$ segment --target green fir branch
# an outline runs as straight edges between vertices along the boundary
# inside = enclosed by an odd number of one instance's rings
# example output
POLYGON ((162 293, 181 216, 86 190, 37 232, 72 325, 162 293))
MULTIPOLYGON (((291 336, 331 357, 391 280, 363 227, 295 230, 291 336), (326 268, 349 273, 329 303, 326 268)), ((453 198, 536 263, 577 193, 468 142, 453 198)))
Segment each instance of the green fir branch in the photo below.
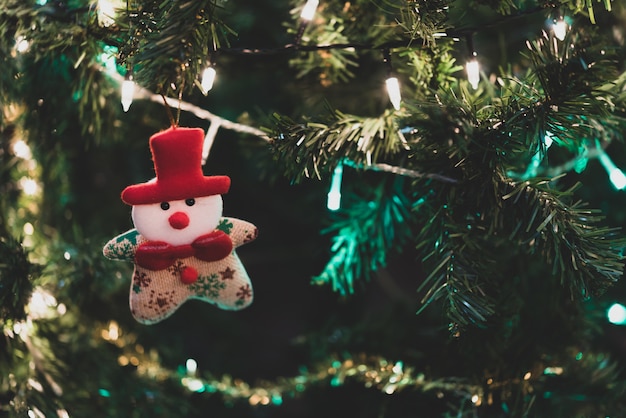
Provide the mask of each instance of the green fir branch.
MULTIPOLYGON (((465 251, 455 253, 450 242, 436 243, 436 248, 425 256, 424 260, 429 266, 434 265, 430 273, 422 282, 417 290, 424 294, 420 301, 421 305, 417 312, 418 315, 431 304, 444 299, 443 307, 449 320, 450 331, 454 334, 461 328, 471 324, 482 327, 486 324, 488 317, 494 314, 495 310, 493 300, 484 289, 484 284, 480 282, 480 277, 472 268, 465 251)), ((425 239, 424 243, 430 242, 425 239)))
POLYGON ((112 34, 98 25, 97 16, 91 9, 78 6, 70 8, 60 3, 51 3, 37 7, 22 2, 18 4, 11 4, 0 13, 0 31, 3 35, 1 48, 5 55, 5 69, 0 76, 0 93, 3 103, 13 103, 19 106, 36 102, 47 107, 47 93, 53 89, 66 95, 64 102, 55 104, 55 108, 78 114, 82 133, 97 140, 102 139, 112 125, 117 108, 112 101, 103 99, 118 93, 98 67, 96 60, 105 46, 101 39, 113 40, 112 34), (16 48, 18 39, 27 43, 28 47, 18 52, 16 48), (21 85, 22 89, 4 87, 21 85), (14 82, 19 78, 21 83, 14 82))
MULTIPOLYGON (((289 60, 289 65, 297 71, 296 77, 301 78, 310 74, 315 73, 322 85, 327 87, 338 82, 346 82, 354 77, 353 69, 359 65, 356 60, 357 54, 353 47, 352 48, 337 49, 313 51, 300 55, 294 57, 289 60)), ((313 33, 308 32, 303 40, 305 43, 309 39, 313 38, 317 44, 327 45, 348 43, 348 39, 344 33, 345 29, 345 24, 340 18, 328 20, 325 25, 316 26, 313 33)))
MULTIPOLYGON (((445 208, 440 228, 424 227, 418 239, 418 248, 426 250, 425 261, 431 272, 419 288, 426 293, 421 302, 425 305, 446 296, 449 317, 454 329, 471 323, 481 325, 495 311, 489 289, 503 272, 494 267, 494 262, 488 254, 514 242, 513 252, 523 254, 535 248, 557 279, 576 298, 599 294, 619 278, 622 264, 620 249, 623 242, 616 238, 616 230, 600 227, 593 214, 567 202, 571 191, 562 192, 541 180, 515 183, 508 177, 518 164, 527 164, 533 153, 546 152, 544 139, 549 131, 567 131, 562 138, 556 137, 557 145, 581 149, 587 138, 596 135, 606 138, 618 135, 619 123, 614 120, 605 126, 602 122, 616 106, 615 92, 604 87, 614 74, 606 57, 573 41, 558 48, 558 44, 539 41, 530 48, 531 61, 537 66, 525 79, 504 84, 503 95, 491 103, 473 95, 460 84, 458 94, 439 93, 431 103, 407 103, 408 114, 403 115, 402 122, 410 126, 410 133, 402 144, 409 156, 409 168, 421 172, 440 173, 458 182, 450 184, 434 184, 426 179, 415 179, 416 194, 427 195, 429 189, 435 192, 424 207, 433 211, 424 215, 429 220, 441 207, 445 208), (515 186, 530 192, 523 206, 518 200, 509 200, 515 186), (570 129, 565 129, 564 120, 575 121, 570 129), (581 65, 581 54, 586 55, 589 65, 581 65), (582 115, 573 111, 584 103, 582 115), (565 61, 558 71, 548 70, 565 61)), ((297 181, 299 173, 320 178, 332 154, 362 161, 364 156, 353 151, 368 151, 353 145, 361 138, 360 119, 335 112, 340 121, 333 125, 318 124, 297 125, 277 115, 277 154, 294 164, 292 174, 297 181)), ((356 259, 353 241, 345 239, 333 247, 334 255, 330 265, 335 266, 356 259)), ((396 124, 384 124, 388 130, 377 135, 384 139, 397 131, 396 124)), ((384 156, 397 161, 402 154, 391 152, 384 156)), ((331 275, 338 276, 343 272, 333 271, 331 275)))
POLYGON ((120 48, 120 64, 126 65, 133 71, 136 81, 143 86, 160 94, 168 95, 173 91, 191 91, 195 81, 215 51, 224 45, 229 46, 229 37, 237 34, 219 17, 218 10, 222 8, 220 0, 207 0, 197 1, 181 0, 170 2, 153 1, 144 3, 140 9, 128 11, 128 16, 121 18, 121 25, 128 28, 127 38, 124 45, 120 48))
POLYGON ((429 164, 427 171, 440 171, 435 168, 454 156, 448 163, 456 167, 458 184, 439 185, 444 191, 435 194, 435 201, 429 204, 436 211, 438 197, 444 210, 439 214, 444 217, 436 229, 433 222, 423 228, 418 248, 434 248, 423 257, 432 272, 421 284, 423 306, 446 296, 449 317, 455 328, 472 323, 482 324, 493 309, 488 292, 491 274, 499 275, 486 255, 493 244, 497 248, 514 240, 519 251, 535 250, 552 268, 552 273, 574 298, 584 298, 601 293, 621 276, 623 267, 621 250, 625 242, 617 237, 617 230, 598 226, 601 219, 595 216, 595 211, 583 210, 578 203, 570 205, 566 202, 573 190, 562 192, 547 186, 547 181, 520 182, 516 187, 531 194, 523 204, 517 199, 511 204, 507 175, 512 164, 523 161, 535 152, 545 152, 544 138, 549 130, 566 131, 558 128, 563 119, 573 120, 575 126, 567 130, 569 142, 556 138, 560 146, 581 147, 589 136, 618 136, 615 118, 605 127, 603 122, 615 105, 614 93, 602 87, 613 75, 609 62, 603 59, 597 65, 604 70, 589 70, 596 62, 590 59, 591 66, 583 67, 572 43, 565 43, 572 53, 558 55, 550 44, 538 42, 532 50, 536 71, 528 76, 528 82, 520 82, 492 105, 474 106, 466 92, 460 102, 454 97, 441 95, 436 106, 421 105, 407 120, 415 134, 406 138, 417 155, 410 160, 418 164, 429 164), (561 66, 558 71, 545 71, 546 67, 566 59, 578 64, 561 66), (566 103, 575 103, 580 110, 580 97, 584 97, 584 114, 576 114, 566 103), (454 132, 432 125, 434 121, 454 127, 454 132), (491 242, 487 242, 472 231, 483 231, 490 236, 491 242), (419 158, 431 149, 441 157, 419 158), (448 146, 441 145, 441 138, 448 138, 448 146), (560 94, 545 94, 546 89, 560 94))
POLYGON ((526 2, 518 0, 470 0, 468 6, 474 8, 482 6, 487 7, 498 12, 499 14, 507 15, 519 10, 526 2))
MULTIPOLYGON (((565 39, 560 41, 544 32, 542 36, 532 42, 528 41, 527 46, 529 50, 528 57, 532 61, 533 72, 540 83, 549 103, 564 106, 568 106, 568 100, 574 97, 581 98, 593 95, 598 87, 617 76, 617 64, 615 51, 605 46, 593 45, 589 39, 584 34, 570 30, 565 39)), ((584 112, 596 112, 600 110, 580 101, 570 105, 573 107, 582 104, 584 112)), ((609 116, 606 111, 604 117, 609 116)))
POLYGON ((28 258, 28 253, 22 245, 22 243, 11 236, 4 235, 0 237, 0 317, 4 324, 11 324, 26 319, 26 307, 30 298, 33 288, 33 280, 41 271, 40 267, 30 262, 28 258))
POLYGON ((386 265, 389 253, 392 249, 401 248, 409 236, 410 204, 402 189, 404 182, 401 178, 383 178, 376 183, 343 198, 344 202, 334 223, 323 232, 333 234, 331 251, 333 255, 319 275, 313 278, 313 284, 330 284, 333 290, 343 295, 354 293, 356 287, 369 280, 376 270, 386 265))
POLYGON ((381 161, 398 153, 405 148, 404 139, 397 126, 396 113, 389 110, 377 118, 369 118, 346 114, 335 110, 328 118, 326 123, 314 122, 296 123, 288 117, 275 113, 273 117, 273 141, 272 145, 276 158, 286 165, 286 174, 298 182, 304 177, 312 177, 321 179, 323 174, 330 172, 342 159, 347 158, 358 164, 370 164, 381 161))
POLYGON ((450 40, 447 41, 442 39, 435 44, 428 47, 426 46, 417 49, 409 47, 400 49, 396 52, 404 62, 403 65, 397 65, 393 66, 407 75, 408 79, 415 88, 414 97, 426 96, 432 94, 432 90, 451 90, 458 82, 457 78, 459 71, 463 71, 463 66, 457 64, 456 59, 453 54, 454 43, 450 40))
MULTIPOLYGON (((305 36, 317 44, 324 44, 318 40, 318 36, 326 31, 325 26, 333 27, 333 22, 339 22, 342 26, 344 35, 353 42, 374 42, 378 44, 404 38, 398 22, 399 9, 411 7, 404 0, 390 6, 387 0, 357 0, 349 2, 320 2, 313 21, 306 27, 305 36), (372 10, 378 11, 372 14, 372 10)), ((286 24, 290 32, 296 34, 301 23, 300 12, 305 3, 295 0, 291 0, 294 7, 291 11, 291 22, 286 24)))
POLYGON ((398 25, 403 32, 403 35, 410 40, 409 45, 414 41, 427 46, 433 46, 436 42, 435 34, 439 33, 445 30, 448 25, 447 20, 451 2, 446 0, 438 0, 434 1, 424 0, 410 1, 380 0, 386 7, 396 12, 398 25))
POLYGON ((534 181, 517 184, 514 190, 502 197, 507 203, 507 215, 527 220, 524 225, 511 231, 510 239, 517 242, 521 248, 526 247, 529 253, 541 256, 547 264, 552 266, 552 275, 559 279, 562 285, 570 290, 571 297, 584 299, 601 294, 621 277, 623 270, 622 248, 626 245, 626 240, 618 234, 619 228, 609 228, 601 226, 602 217, 597 210, 585 209, 581 202, 569 203, 577 186, 563 192, 559 192, 550 187, 550 181, 534 181))
MULTIPOLYGON (((510 162, 528 155, 526 140, 518 141, 506 131, 493 130, 508 123, 494 122, 493 117, 507 112, 494 107, 473 109, 471 105, 459 106, 457 98, 441 95, 437 103, 430 106, 423 104, 419 109, 423 115, 412 114, 410 121, 414 134, 407 136, 407 141, 417 155, 409 160, 425 171, 440 172, 442 166, 453 164, 456 183, 434 183, 417 179, 415 185, 433 191, 419 212, 430 221, 423 225, 416 241, 418 250, 423 251, 425 266, 430 273, 421 285, 423 307, 445 297, 448 315, 454 330, 469 324, 484 324, 487 316, 493 312, 493 296, 490 292, 504 272, 489 255, 511 251, 521 254, 536 250, 545 264, 552 267, 552 274, 575 299, 599 294, 620 277, 623 266, 621 250, 625 242, 616 236, 616 230, 601 227, 594 211, 581 210, 579 203, 569 204, 573 190, 560 192, 557 185, 541 179, 515 183, 508 176, 510 162), (523 191, 528 193, 525 201, 510 197, 523 191), (454 127, 443 131, 433 121, 454 127)), ((524 123, 545 123, 529 118, 524 123)))
MULTIPOLYGON (((571 10, 576 13, 585 13, 588 15, 589 19, 592 24, 596 24, 595 13, 595 9, 593 0, 560 0, 560 5, 567 7, 571 10)), ((602 3, 606 11, 612 11, 611 0, 596 0, 596 3, 602 3)))

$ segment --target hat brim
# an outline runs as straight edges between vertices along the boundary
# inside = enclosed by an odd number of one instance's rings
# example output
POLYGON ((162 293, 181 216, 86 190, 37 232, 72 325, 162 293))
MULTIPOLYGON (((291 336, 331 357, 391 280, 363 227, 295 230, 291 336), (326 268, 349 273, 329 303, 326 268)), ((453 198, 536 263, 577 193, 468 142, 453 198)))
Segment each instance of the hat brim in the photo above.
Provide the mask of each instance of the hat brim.
POLYGON ((122 201, 129 205, 151 204, 179 200, 184 200, 190 198, 207 196, 227 193, 230 186, 230 178, 227 176, 205 176, 200 178, 192 180, 181 178, 174 178, 167 181, 160 180, 156 178, 148 182, 132 185, 127 187, 122 191, 121 196, 122 201))

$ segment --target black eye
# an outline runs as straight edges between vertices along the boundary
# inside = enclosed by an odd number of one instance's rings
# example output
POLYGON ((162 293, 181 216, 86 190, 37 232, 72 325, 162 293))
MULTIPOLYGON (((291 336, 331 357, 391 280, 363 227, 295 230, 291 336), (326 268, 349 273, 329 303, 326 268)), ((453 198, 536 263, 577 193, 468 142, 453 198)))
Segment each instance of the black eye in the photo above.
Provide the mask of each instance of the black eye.
POLYGON ((161 209, 165 211, 166 211, 170 208, 170 204, 167 202, 162 202, 160 205, 161 209))
POLYGON ((185 202, 187 206, 193 206, 195 203, 195 199, 191 198, 187 199, 186 198, 185 202))

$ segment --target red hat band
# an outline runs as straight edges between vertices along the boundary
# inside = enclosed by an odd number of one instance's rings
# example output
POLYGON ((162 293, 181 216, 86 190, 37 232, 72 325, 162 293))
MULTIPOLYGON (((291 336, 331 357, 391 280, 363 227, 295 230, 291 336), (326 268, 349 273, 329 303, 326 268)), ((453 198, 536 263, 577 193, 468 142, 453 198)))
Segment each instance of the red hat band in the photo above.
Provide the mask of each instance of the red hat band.
POLYGON ((121 197, 122 201, 130 205, 150 204, 169 201, 227 193, 230 185, 230 178, 226 176, 203 176, 201 163, 204 134, 203 130, 199 128, 187 128, 173 127, 156 134, 150 138, 150 147, 154 163, 156 178, 148 182, 129 186, 122 191, 121 197))

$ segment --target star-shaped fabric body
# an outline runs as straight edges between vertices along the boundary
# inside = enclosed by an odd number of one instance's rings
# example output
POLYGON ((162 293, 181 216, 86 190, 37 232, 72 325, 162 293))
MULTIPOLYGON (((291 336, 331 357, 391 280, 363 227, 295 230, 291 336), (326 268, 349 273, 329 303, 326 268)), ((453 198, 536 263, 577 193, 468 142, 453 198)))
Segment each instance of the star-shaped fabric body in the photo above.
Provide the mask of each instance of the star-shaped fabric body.
POLYGON ((185 302, 190 299, 197 299, 213 304, 222 309, 229 310, 237 310, 245 308, 252 302, 253 292, 249 276, 235 251, 236 248, 255 239, 257 235, 257 229, 255 225, 239 219, 222 217, 217 229, 227 234, 233 242, 232 251, 226 257, 217 261, 204 261, 194 256, 178 259, 170 266, 162 270, 150 270, 141 266, 134 261, 137 248, 147 241, 136 229, 132 229, 112 239, 104 246, 103 253, 108 259, 135 262, 133 277, 130 287, 130 305, 131 313, 138 322, 145 324, 153 324, 168 318, 185 302), (195 269, 198 278, 186 284, 182 277, 184 271, 189 268, 195 269))

